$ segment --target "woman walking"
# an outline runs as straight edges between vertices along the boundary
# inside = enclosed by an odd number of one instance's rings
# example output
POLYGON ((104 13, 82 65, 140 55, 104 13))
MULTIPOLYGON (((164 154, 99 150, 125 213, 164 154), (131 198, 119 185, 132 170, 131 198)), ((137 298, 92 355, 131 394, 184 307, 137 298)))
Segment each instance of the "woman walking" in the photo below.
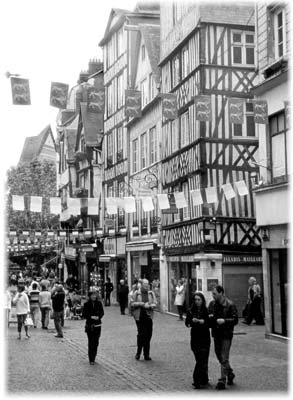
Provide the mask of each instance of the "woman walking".
POLYGON ((83 313, 83 318, 86 319, 85 331, 88 337, 88 353, 89 361, 90 365, 94 365, 100 338, 101 332, 101 320, 104 314, 102 302, 98 298, 98 294, 94 291, 89 292, 89 300, 84 304, 83 313))
POLYGON ((45 285, 44 284, 41 288, 41 292, 39 294, 39 304, 41 312, 41 317, 42 329, 48 329, 49 321, 49 315, 51 308, 51 294, 45 285))
POLYGON ((183 309, 185 298, 185 287, 182 280, 178 280, 178 282, 176 288, 176 295, 174 305, 176 305, 178 310, 179 318, 179 320, 183 321, 183 309))
POLYGON ((193 386, 199 390, 202 385, 206 385, 209 381, 208 376, 208 363, 211 339, 210 337, 208 312, 204 295, 200 292, 196 292, 194 295, 193 302, 190 308, 187 312, 185 323, 187 327, 191 327, 191 348, 194 354, 196 362, 193 374, 193 386))
POLYGON ((21 335, 22 325, 24 325, 27 340, 29 338, 30 338, 28 326, 25 325, 25 321, 27 317, 27 315, 30 311, 30 306, 28 297, 26 293, 25 292, 25 286, 23 281, 23 283, 19 281, 18 288, 18 292, 14 297, 12 302, 16 305, 16 309, 17 321, 18 327, 17 327, 19 335, 18 337, 19 341, 21 339, 21 335))

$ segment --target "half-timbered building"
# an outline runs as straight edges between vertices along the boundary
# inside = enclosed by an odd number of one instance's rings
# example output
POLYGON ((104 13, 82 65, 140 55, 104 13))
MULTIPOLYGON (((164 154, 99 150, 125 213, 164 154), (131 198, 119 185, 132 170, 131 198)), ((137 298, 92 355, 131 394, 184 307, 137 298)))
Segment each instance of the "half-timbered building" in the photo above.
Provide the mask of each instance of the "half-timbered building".
POLYGON ((133 12, 119 9, 112 9, 104 35, 99 45, 103 48, 104 72, 105 100, 104 130, 105 134, 103 145, 104 167, 104 182, 103 190, 104 196, 102 205, 104 237, 104 254, 99 257, 99 267, 103 272, 103 278, 110 276, 115 288, 121 278, 127 278, 126 255, 125 249, 126 239, 126 231, 128 224, 124 211, 120 209, 117 215, 107 215, 105 208, 105 198, 127 196, 130 192, 128 177, 128 157, 129 153, 126 124, 129 118, 125 116, 125 90, 131 88, 131 73, 137 33, 127 30, 126 27, 152 23, 156 23, 159 17, 159 7, 142 3, 133 12))
POLYGON ((252 90, 256 99, 267 102, 268 119, 267 124, 257 124, 260 150, 259 151, 259 171, 256 177, 255 195, 256 199, 256 218, 257 224, 261 229, 263 267, 266 335, 273 337, 288 337, 288 267, 290 206, 289 195, 289 159, 290 112, 291 108, 290 99, 289 71, 290 53, 290 20, 289 3, 268 2, 256 6, 257 62, 259 80, 252 90))
POLYGON ((201 290, 210 301, 212 288, 215 283, 223 284, 227 293, 236 303, 240 311, 246 301, 248 276, 254 274, 262 283, 262 276, 259 229, 255 226, 255 209, 250 176, 257 168, 254 163, 257 159, 258 141, 253 118, 253 110, 249 90, 256 82, 255 61, 255 11, 253 6, 246 5, 172 2, 161 3, 161 92, 177 94, 178 118, 172 121, 162 121, 162 184, 164 193, 184 192, 188 206, 175 213, 163 215, 162 231, 168 274, 168 293, 164 300, 169 311, 175 311, 174 304, 175 288, 178 278, 184 278, 187 286, 186 304, 190 302, 192 290, 201 290), (243 123, 231 122, 228 105, 231 98, 244 100, 243 123), (221 186, 228 183, 235 189, 236 195, 227 201, 221 186), (201 189, 203 203, 194 206, 190 191, 201 189), (236 192, 235 183, 243 180, 249 192, 246 196, 241 196, 236 192), (207 189, 213 189, 215 193, 212 201, 207 198, 207 189), (204 103, 207 97, 211 106, 204 103), (196 100, 203 102, 197 105, 196 100))

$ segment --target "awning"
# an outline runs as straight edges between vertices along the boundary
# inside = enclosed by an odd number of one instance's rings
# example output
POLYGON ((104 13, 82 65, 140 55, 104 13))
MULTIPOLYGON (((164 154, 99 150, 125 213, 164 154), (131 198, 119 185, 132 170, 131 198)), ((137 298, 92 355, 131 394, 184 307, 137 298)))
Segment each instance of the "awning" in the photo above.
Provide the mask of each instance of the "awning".
POLYGON ((135 251, 144 251, 153 250, 154 248, 154 244, 157 244, 158 240, 156 239, 151 241, 150 240, 144 241, 130 242, 126 243, 126 251, 130 251, 128 252, 135 251))
POLYGON ((114 259, 115 257, 116 259, 116 254, 103 254, 99 256, 99 261, 102 262, 108 262, 114 259))

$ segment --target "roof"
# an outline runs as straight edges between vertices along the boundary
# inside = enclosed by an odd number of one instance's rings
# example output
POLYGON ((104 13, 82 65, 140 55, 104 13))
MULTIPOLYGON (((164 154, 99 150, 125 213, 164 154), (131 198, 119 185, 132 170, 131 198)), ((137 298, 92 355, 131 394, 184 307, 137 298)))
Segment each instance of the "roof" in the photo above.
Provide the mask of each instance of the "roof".
POLYGON ((118 22, 123 21, 119 18, 124 16, 129 13, 131 12, 128 10, 116 8, 112 8, 110 13, 108 21, 103 38, 98 45, 103 47, 110 37, 110 34, 116 25, 119 26, 118 22), (116 17, 116 22, 115 20, 116 17))
POLYGON ((53 136, 50 125, 48 125, 41 131, 39 135, 31 137, 27 137, 25 140, 22 152, 20 157, 19 164, 22 163, 28 163, 32 161, 39 156, 45 143, 47 139, 48 135, 51 135, 54 145, 55 145, 54 137, 53 136))
POLYGON ((239 25, 243 25, 254 26, 255 20, 255 12, 254 5, 247 2, 235 2, 230 4, 226 3, 211 3, 209 2, 207 3, 200 4, 200 18, 201 22, 213 22, 219 24, 239 25))
POLYGON ((150 62, 152 71, 157 84, 160 80, 160 69, 158 65, 160 58, 160 25, 154 26, 156 25, 139 25, 140 30, 142 34, 150 62))
POLYGON ((88 113, 87 108, 87 103, 82 102, 80 103, 81 109, 81 114, 80 112, 81 119, 84 129, 85 144, 90 147, 102 145, 101 144, 103 136, 103 119, 104 115, 101 113, 88 113))

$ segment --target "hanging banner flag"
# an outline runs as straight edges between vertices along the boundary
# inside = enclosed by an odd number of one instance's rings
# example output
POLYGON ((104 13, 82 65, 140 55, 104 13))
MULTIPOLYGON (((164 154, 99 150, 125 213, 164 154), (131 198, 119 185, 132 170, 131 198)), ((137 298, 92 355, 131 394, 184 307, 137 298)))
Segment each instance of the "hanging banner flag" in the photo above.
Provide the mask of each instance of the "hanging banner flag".
POLYGON ((172 93, 167 93, 165 94, 161 94, 162 102, 162 113, 163 117, 167 120, 173 120, 177 118, 178 116, 177 99, 177 95, 172 93))
POLYGON ((255 123, 264 124, 268 124, 268 108, 267 101, 265 100, 253 100, 254 108, 254 121, 255 123))
POLYGON ((88 215, 99 215, 99 198, 89 198, 87 199, 88 203, 88 215))
POLYGON ((53 197, 55 198, 50 198, 50 212, 51 214, 55 214, 60 215, 61 213, 61 198, 57 197, 53 197))
POLYGON ((153 211, 154 209, 154 205, 152 199, 152 197, 150 196, 143 196, 145 197, 141 197, 142 205, 142 207, 143 211, 147 212, 149 211, 153 211))
POLYGON ((170 204, 168 199, 168 195, 166 194, 157 194, 158 204, 159 208, 162 210, 168 209, 170 208, 170 204))
POLYGON ((22 196, 13 195, 12 198, 12 206, 13 210, 20 211, 24 211, 24 197, 22 196))
POLYGON ((95 87, 89 87, 87 91, 87 111, 90 113, 104 113, 105 98, 105 94, 104 87, 97 88, 95 87))
POLYGON ((235 193, 233 188, 231 184, 229 183, 222 185, 222 188, 224 192, 224 194, 227 200, 229 200, 235 197, 235 193))
POLYGON ((184 193, 182 192, 174 192, 175 203, 177 208, 183 208, 187 207, 187 204, 184 193))
POLYGON ((200 96, 196 96, 194 102, 195 102, 196 112, 196 120, 205 121, 211 121, 212 117, 211 96, 201 95, 200 96))
POLYGON ((169 209, 162 209, 162 214, 177 214, 179 212, 177 206, 176 208, 175 196, 174 198, 174 193, 168 193, 168 200, 170 205, 169 209))
POLYGON ((69 85, 67 84, 56 82, 52 82, 51 85, 50 100, 50 104, 51 106, 56 107, 60 109, 66 109, 67 105, 67 99, 68 95, 69 85))
POLYGON ((235 184, 237 188, 239 195, 242 196, 248 195, 248 189, 244 180, 236 182, 235 183, 235 184))
POLYGON ((30 211, 39 212, 43 211, 42 210, 42 197, 35 196, 31 196, 30 199, 30 211))
POLYGON ((216 187, 210 187, 205 189, 207 203, 214 203, 218 202, 218 199, 216 187))
POLYGON ((12 100, 14 105, 29 105, 31 104, 30 95, 29 80, 21 78, 11 77, 11 78, 12 100))
POLYGON ((134 118, 141 117, 141 111, 142 107, 141 98, 141 91, 129 89, 125 91, 125 116, 128 117, 134 118))
POLYGON ((135 198, 131 196, 132 197, 124 197, 125 208, 125 212, 129 213, 136 212, 136 209, 135 198))
POLYGON ((109 197, 111 198, 106 198, 106 205, 107 213, 111 215, 113 214, 117 214, 117 202, 115 197, 109 197))
POLYGON ((117 207, 124 210, 125 208, 125 200, 121 198, 117 198, 117 207))
POLYGON ((244 101, 243 99, 235 98, 229 98, 228 101, 229 118, 229 122, 235 124, 243 124, 244 122, 244 101))
POLYGON ((71 215, 75 216, 80 215, 80 198, 69 198, 67 199, 68 213, 71 215))
POLYGON ((202 200, 201 190, 199 189, 195 189, 197 190, 191 190, 191 196, 193 203, 194 206, 197 206, 203 204, 203 198, 202 200))

